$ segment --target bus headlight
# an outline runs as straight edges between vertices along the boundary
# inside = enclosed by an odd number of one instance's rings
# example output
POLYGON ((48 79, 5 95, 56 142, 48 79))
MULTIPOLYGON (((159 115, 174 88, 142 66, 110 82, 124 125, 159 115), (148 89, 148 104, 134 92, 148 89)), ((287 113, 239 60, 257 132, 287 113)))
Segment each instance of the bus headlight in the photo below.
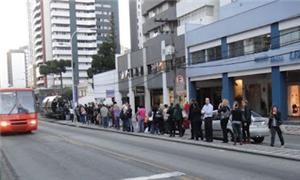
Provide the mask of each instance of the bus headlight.
POLYGON ((10 124, 6 121, 1 121, 0 124, 1 127, 6 127, 10 124))
POLYGON ((36 125, 37 123, 37 121, 35 120, 30 120, 29 124, 32 125, 36 125))

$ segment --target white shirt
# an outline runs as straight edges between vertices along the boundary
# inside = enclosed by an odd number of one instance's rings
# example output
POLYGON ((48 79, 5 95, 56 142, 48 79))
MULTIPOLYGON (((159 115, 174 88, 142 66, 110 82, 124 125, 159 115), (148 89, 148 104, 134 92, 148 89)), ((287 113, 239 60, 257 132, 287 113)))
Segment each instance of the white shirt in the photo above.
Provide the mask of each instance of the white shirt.
POLYGON ((209 103, 210 104, 205 104, 203 107, 201 112, 202 112, 203 115, 204 113, 204 119, 208 117, 213 117, 213 106, 209 103))

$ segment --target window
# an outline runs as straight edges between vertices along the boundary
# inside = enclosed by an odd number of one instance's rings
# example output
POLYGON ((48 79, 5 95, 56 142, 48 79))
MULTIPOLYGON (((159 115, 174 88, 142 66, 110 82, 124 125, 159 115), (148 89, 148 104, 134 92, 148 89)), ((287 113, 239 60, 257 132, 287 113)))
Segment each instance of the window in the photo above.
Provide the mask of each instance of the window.
POLYGON ((218 47, 215 47, 207 49, 207 55, 208 61, 212 61, 221 59, 222 58, 221 53, 221 46, 216 46, 218 47))
POLYGON ((201 63, 205 62, 205 50, 202 50, 198 51, 191 53, 191 63, 194 64, 201 63))
POLYGON ((229 51, 229 57, 235 57, 244 55, 244 42, 242 39, 241 41, 233 42, 228 45, 229 51))
POLYGON ((283 30, 280 32, 280 46, 283 46, 291 44, 298 42, 300 42, 300 27, 295 27, 297 28, 294 28, 283 30))
POLYGON ((270 34, 265 34, 267 35, 258 36, 253 38, 254 48, 254 53, 260 53, 258 52, 268 51, 270 48, 270 43, 271 45, 270 38, 270 34))

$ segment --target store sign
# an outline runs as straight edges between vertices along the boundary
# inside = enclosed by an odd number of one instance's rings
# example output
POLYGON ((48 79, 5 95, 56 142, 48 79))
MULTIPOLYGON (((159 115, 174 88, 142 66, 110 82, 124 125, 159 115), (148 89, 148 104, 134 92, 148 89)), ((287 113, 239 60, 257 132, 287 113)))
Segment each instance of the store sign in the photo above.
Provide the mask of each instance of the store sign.
POLYGON ((185 80, 183 76, 181 75, 177 75, 176 78, 176 88, 175 86, 176 90, 176 94, 179 96, 185 95, 186 92, 185 87, 185 80))
POLYGON ((299 60, 300 60, 300 50, 296 50, 298 51, 292 51, 292 52, 280 55, 272 56, 265 55, 258 57, 253 60, 256 62, 265 62, 270 61, 272 63, 277 63, 285 61, 287 59, 292 61, 299 60))
POLYGON ((135 94, 138 95, 144 95, 145 94, 145 90, 144 86, 136 86, 135 89, 135 94))
POLYGON ((106 98, 110 98, 115 97, 115 93, 114 90, 106 90, 106 98))

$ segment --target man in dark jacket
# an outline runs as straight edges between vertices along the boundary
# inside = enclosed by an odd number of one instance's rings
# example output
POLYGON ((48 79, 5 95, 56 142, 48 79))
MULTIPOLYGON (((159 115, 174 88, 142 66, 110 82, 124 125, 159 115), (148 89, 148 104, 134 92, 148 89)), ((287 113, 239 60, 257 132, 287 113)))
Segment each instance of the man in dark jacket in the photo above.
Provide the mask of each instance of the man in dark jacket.
POLYGON ((279 112, 277 107, 275 106, 273 106, 270 115, 268 125, 271 132, 271 146, 274 146, 276 132, 278 135, 281 143, 281 147, 284 147, 284 140, 282 134, 282 130, 281 132, 280 126, 282 123, 281 117, 281 113, 279 112))
POLYGON ((243 109, 244 117, 245 118, 243 123, 242 126, 244 142, 246 143, 250 143, 250 133, 251 117, 251 110, 248 105, 248 101, 246 100, 244 101, 243 102, 243 107, 244 105, 243 109))
POLYGON ((193 98, 189 111, 189 116, 188 118, 191 122, 191 138, 189 139, 194 139, 198 141, 199 139, 199 135, 201 138, 201 140, 203 140, 202 127, 201 110, 201 109, 196 100, 194 99, 193 98))

